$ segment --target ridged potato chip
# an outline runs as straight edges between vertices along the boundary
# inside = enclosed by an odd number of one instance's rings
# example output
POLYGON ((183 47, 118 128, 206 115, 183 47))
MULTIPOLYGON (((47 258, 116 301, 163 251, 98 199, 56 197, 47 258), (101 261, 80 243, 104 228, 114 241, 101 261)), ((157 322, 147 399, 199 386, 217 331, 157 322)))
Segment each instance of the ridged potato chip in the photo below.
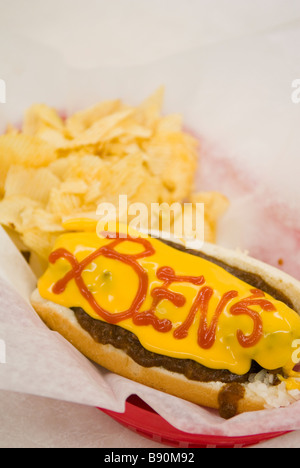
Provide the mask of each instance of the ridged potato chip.
POLYGON ((79 135, 80 135, 93 125, 96 122, 112 114, 117 112, 121 109, 122 105, 121 100, 114 100, 112 101, 106 101, 78 112, 67 118, 66 123, 66 129, 70 136, 74 138, 79 135))
POLYGON ((64 129, 64 124, 62 118, 58 114, 56 110, 43 104, 37 104, 30 107, 26 112, 24 118, 22 129, 22 133, 29 135, 36 136, 44 130, 51 129, 57 130, 63 134, 65 130, 64 129))
POLYGON ((54 148, 46 142, 37 137, 18 133, 18 134, 10 132, 7 134, 0 136, 0 196, 3 192, 7 173, 11 165, 19 164, 25 167, 41 167, 46 166, 52 162, 57 158, 57 155, 54 148))
POLYGON ((14 196, 10 197, 7 197, 1 201, 0 206, 0 214, 1 224, 7 227, 16 232, 21 233, 27 227, 24 223, 24 212, 26 220, 26 212, 32 212, 37 209, 39 209, 43 206, 38 202, 33 200, 27 197, 21 196, 14 196))
MULTIPOLYGON (((216 236, 217 221, 227 208, 228 200, 221 194, 213 192, 194 193, 194 179, 198 162, 198 142, 183 130, 182 116, 178 114, 163 115, 164 88, 162 87, 138 106, 128 106, 118 99, 99 103, 94 106, 81 110, 63 119, 56 110, 44 104, 35 104, 26 111, 21 131, 9 124, 5 135, 0 136, 0 223, 19 237, 24 248, 46 260, 58 235, 67 230, 72 223, 65 223, 66 219, 79 218, 97 219, 97 206, 104 201, 118 205, 120 195, 127 195, 129 205, 138 201, 148 207, 153 203, 179 203, 178 214, 186 200, 192 203, 190 210, 184 215, 192 217, 197 203, 205 203, 205 240, 213 242, 216 236)), ((159 227, 161 218, 155 221, 159 227)), ((128 213, 119 213, 124 218, 128 213)))
POLYGON ((27 230, 22 233, 20 237, 25 246, 32 252, 36 253, 43 261, 48 259, 56 239, 61 232, 54 233, 42 232, 40 229, 34 228, 33 229, 27 230))
POLYGON ((9 198, 13 196, 23 196, 40 202, 46 205, 48 201, 52 189, 57 188, 60 184, 59 179, 47 168, 28 168, 18 165, 12 165, 9 169, 7 175, 4 188, 5 194, 5 198, 9 198))
POLYGON ((132 108, 127 110, 122 110, 120 111, 105 117, 95 122, 95 123, 73 139, 67 142, 65 146, 60 149, 65 150, 70 150, 86 146, 91 146, 100 145, 104 141, 111 140, 119 137, 123 133, 123 129, 120 125, 122 121, 132 114, 132 108))

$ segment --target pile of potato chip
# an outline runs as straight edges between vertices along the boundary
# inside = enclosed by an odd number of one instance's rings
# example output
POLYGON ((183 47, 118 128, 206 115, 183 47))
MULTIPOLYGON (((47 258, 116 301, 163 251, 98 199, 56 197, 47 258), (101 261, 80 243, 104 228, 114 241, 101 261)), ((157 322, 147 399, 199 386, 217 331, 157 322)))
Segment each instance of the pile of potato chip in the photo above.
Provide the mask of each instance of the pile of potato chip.
POLYGON ((138 107, 131 107, 118 100, 103 102, 63 119, 56 110, 42 104, 34 105, 26 112, 21 130, 9 126, 5 135, 0 136, 0 223, 21 239, 25 249, 47 259, 57 236, 64 231, 63 221, 74 216, 95 217, 98 204, 102 202, 118 203, 119 194, 128 195, 128 202, 142 202, 148 205, 153 202, 168 203, 189 201, 205 203, 206 241, 214 242, 218 218, 226 209, 229 201, 220 193, 194 193, 194 180, 198 159, 198 142, 182 130, 182 119, 180 115, 162 115, 164 92, 162 87, 138 107))

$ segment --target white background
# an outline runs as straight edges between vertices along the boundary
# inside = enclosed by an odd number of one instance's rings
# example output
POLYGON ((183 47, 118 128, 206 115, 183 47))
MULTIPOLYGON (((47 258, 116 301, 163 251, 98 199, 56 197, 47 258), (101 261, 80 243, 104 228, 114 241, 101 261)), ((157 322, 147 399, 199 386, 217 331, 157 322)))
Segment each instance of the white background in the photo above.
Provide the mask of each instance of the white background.
MULTIPOLYGON (((300 107, 291 102, 292 81, 300 76, 300 0, 84 0, 0 0, 0 77, 7 82, 7 105, 0 107, 0 127, 4 128, 8 119, 16 122, 21 119, 22 111, 34 101, 42 100, 70 111, 99 99, 120 96, 137 103, 164 81, 167 89, 166 110, 182 111, 189 128, 203 136, 208 145, 213 141, 216 146, 214 156, 218 159, 223 150, 229 158, 237 158, 245 168, 250 167, 261 191, 261 180, 278 190, 280 200, 286 198, 292 211, 292 218, 288 215, 286 221, 287 227, 292 221, 298 230, 300 219, 296 216, 299 197, 298 179, 299 169, 299 139, 300 107), (132 82, 132 76, 136 76, 137 85, 132 82)), ((94 408, 20 394, 0 392, 0 447, 159 447, 156 443, 148 441, 126 430, 94 408)), ((246 211, 247 199, 239 198, 224 224, 224 243, 239 242, 258 251, 257 246, 243 233, 233 233, 230 227, 236 212, 246 211)), ((264 444, 268 446, 298 446, 298 433, 264 444)), ((240 194, 240 179, 235 190, 219 178, 212 188, 205 179, 203 187, 218 189, 217 182, 230 195, 240 194)), ((295 252, 294 264, 288 266, 291 270, 300 265, 299 253, 295 252)), ((205 174, 211 174, 212 167, 204 165, 205 174)), ((268 251, 265 256, 274 260, 268 251)))

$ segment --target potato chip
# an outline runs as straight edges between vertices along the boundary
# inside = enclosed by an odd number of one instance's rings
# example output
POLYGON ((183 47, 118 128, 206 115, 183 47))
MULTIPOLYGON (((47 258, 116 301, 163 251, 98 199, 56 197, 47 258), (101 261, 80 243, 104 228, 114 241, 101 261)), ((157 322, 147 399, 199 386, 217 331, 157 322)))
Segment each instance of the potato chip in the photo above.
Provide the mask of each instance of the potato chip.
POLYGON ((36 228, 43 232, 53 233, 58 232, 63 232, 62 219, 61 215, 54 214, 49 212, 42 208, 38 207, 34 209, 30 213, 25 210, 22 215, 23 222, 27 229, 31 229, 36 228))
POLYGON ((0 220, 1 224, 13 230, 18 232, 22 232, 26 226, 24 226, 24 212, 30 210, 32 212, 36 209, 41 208, 41 204, 29 198, 22 196, 13 196, 6 198, 0 202, 0 220))
POLYGON ((164 99, 165 89, 163 86, 158 89, 149 97, 136 109, 135 114, 135 118, 137 122, 150 128, 154 128, 161 116, 162 108, 164 99))
POLYGON ((161 118, 158 122, 158 123, 156 127, 156 134, 159 135, 164 135, 181 132, 183 121, 182 116, 178 114, 174 114, 161 118))
POLYGON ((101 200, 102 190, 102 184, 100 180, 96 180, 90 184, 84 198, 85 205, 90 205, 94 206, 96 205, 98 200, 101 200))
POLYGON ((3 190, 6 177, 9 167, 13 164, 20 164, 29 167, 39 167, 46 166, 57 158, 57 155, 53 147, 41 139, 23 134, 18 134, 11 133, 0 136, 0 159, 1 163, 0 178, 0 195, 3 190))
POLYGON ((46 142, 56 149, 59 149, 68 145, 69 141, 59 130, 49 128, 45 128, 41 130, 36 134, 41 140, 42 140, 46 142))
POLYGON ((34 136, 38 135, 42 131, 46 129, 53 129, 64 133, 64 124, 62 118, 58 114, 56 110, 47 106, 43 104, 36 104, 31 107, 26 111, 23 124, 22 129, 23 134, 34 136))
POLYGON ((121 100, 115 100, 113 101, 106 101, 84 110, 76 113, 69 117, 66 121, 66 129, 70 136, 74 138, 79 135, 80 135, 89 128, 96 122, 120 110, 122 106, 121 100))
POLYGON ((63 157, 56 160, 48 166, 49 170, 57 177, 62 181, 66 180, 68 179, 71 168, 76 164, 77 164, 78 158, 76 155, 70 155, 67 157, 63 157))
POLYGON ((81 179, 90 185, 93 181, 97 181, 105 177, 105 168, 106 164, 104 160, 99 157, 95 155, 84 154, 82 155, 76 153, 60 159, 48 167, 56 175, 63 181, 67 181, 70 179, 81 179))
POLYGON ((115 133, 109 138, 116 138, 123 131, 117 126, 124 120, 134 112, 131 108, 127 110, 122 110, 111 115, 104 117, 96 122, 91 126, 85 130, 74 139, 69 141, 65 146, 60 149, 68 150, 84 146, 94 145, 101 144, 102 139, 106 137, 108 133, 114 130, 115 133))
POLYGON ((181 133, 171 133, 165 137, 159 136, 153 138, 150 142, 143 145, 144 152, 147 156, 147 164, 151 173, 161 179, 163 187, 162 190, 164 194, 163 197, 165 200, 170 202, 183 200, 188 197, 192 190, 194 185, 194 178, 197 165, 197 156, 196 145, 192 147, 189 140, 181 133))
MULTIPOLYGON (((120 195, 127 195, 128 206, 135 202, 142 203, 148 208, 148 213, 140 215, 139 222, 149 221, 151 203, 178 203, 178 211, 172 221, 180 214, 185 200, 192 202, 190 210, 183 215, 191 218, 195 212, 197 203, 205 203, 205 240, 215 242, 218 219, 228 207, 228 200, 221 194, 214 192, 194 193, 194 179, 198 162, 198 142, 183 130, 182 116, 178 114, 162 115, 164 88, 161 87, 137 107, 129 106, 118 100, 105 101, 72 114, 65 120, 61 118, 56 110, 44 104, 36 104, 30 107, 25 114, 21 132, 12 126, 8 126, 6 134, 0 137, 0 200, 0 223, 21 240, 25 248, 46 260, 58 235, 70 229, 71 222, 64 224, 66 219, 81 218, 97 220, 97 206, 103 202, 111 202, 118 208, 120 195)), ((163 212, 153 223, 159 226, 164 217, 163 212)), ((123 209, 120 215, 123 220, 128 214, 123 209)))
POLYGON ((6 128, 5 134, 8 135, 15 135, 19 134, 19 130, 12 125, 13 124, 8 124, 6 128))
POLYGON ((50 254, 56 239, 60 232, 56 233, 52 233, 42 232, 38 229, 34 228, 33 229, 24 231, 21 235, 21 239, 24 244, 30 251, 34 252, 42 259, 46 261, 48 260, 50 254))
POLYGON ((60 189, 61 193, 80 194, 84 194, 88 191, 88 187, 87 183, 83 180, 79 178, 75 178, 73 179, 69 179, 63 183, 61 184, 60 189))
POLYGON ((80 195, 70 193, 66 193, 59 189, 52 189, 47 206, 47 210, 51 213, 53 213, 61 216, 65 216, 77 213, 80 209, 82 205, 82 200, 80 195))
POLYGON ((22 196, 38 201, 44 204, 47 203, 52 189, 58 187, 60 183, 59 179, 47 168, 40 168, 36 169, 32 168, 27 168, 17 165, 12 165, 8 171, 5 183, 5 197, 22 196))
POLYGON ((205 203, 205 209, 208 215, 213 219, 217 219, 224 214, 227 210, 229 206, 229 202, 228 198, 224 195, 218 192, 198 192, 200 193, 195 193, 190 196, 189 199, 192 203, 205 203))
POLYGON ((215 243, 217 235, 217 223, 220 218, 227 210, 229 206, 229 201, 227 197, 222 194, 218 192, 199 192, 191 195, 189 199, 194 205, 197 203, 204 203, 205 229, 205 242, 215 243))

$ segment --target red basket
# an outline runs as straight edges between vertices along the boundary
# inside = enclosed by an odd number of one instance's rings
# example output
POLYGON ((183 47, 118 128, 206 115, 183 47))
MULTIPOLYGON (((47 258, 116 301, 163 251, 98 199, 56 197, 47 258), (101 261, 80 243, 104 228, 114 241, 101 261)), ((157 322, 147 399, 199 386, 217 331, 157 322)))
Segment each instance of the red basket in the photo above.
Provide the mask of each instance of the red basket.
POLYGON ((260 442, 272 439, 287 433, 288 432, 279 432, 259 434, 239 437, 228 437, 208 435, 190 434, 179 430, 172 426, 137 396, 133 395, 126 400, 126 408, 125 413, 119 413, 99 408, 102 411, 124 426, 142 436, 164 445, 180 448, 239 448, 254 445, 260 442))

